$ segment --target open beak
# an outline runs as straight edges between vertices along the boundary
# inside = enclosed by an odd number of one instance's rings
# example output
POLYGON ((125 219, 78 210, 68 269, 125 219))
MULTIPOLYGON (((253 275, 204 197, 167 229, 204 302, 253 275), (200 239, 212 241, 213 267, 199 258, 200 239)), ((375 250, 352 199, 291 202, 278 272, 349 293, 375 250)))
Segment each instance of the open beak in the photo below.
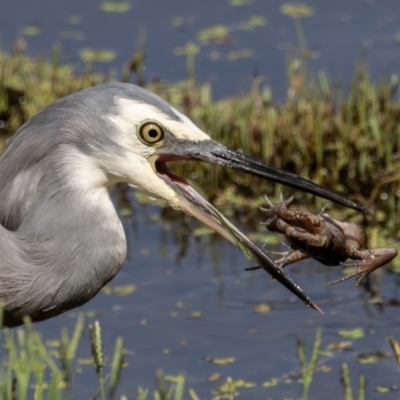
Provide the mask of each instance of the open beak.
POLYGON ((185 181, 174 174, 168 169, 167 162, 178 160, 197 160, 224 166, 256 176, 280 183, 287 186, 322 197, 350 208, 363 212, 367 212, 365 208, 337 193, 298 176, 284 171, 238 152, 233 151, 212 140, 199 141, 175 140, 171 143, 167 143, 158 150, 158 157, 154 163, 155 172, 184 199, 183 209, 200 220, 237 246, 247 255, 255 260, 262 268, 304 302, 318 311, 322 312, 318 307, 304 292, 282 269, 278 267, 254 244, 185 181))

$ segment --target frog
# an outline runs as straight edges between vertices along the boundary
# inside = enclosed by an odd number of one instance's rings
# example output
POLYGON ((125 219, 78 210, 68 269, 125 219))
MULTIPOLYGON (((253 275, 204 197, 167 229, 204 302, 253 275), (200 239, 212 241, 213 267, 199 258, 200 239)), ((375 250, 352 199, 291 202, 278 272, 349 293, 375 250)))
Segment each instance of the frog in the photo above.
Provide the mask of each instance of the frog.
MULTIPOLYGON (((269 218, 264 223, 269 231, 284 234, 290 245, 290 250, 284 253, 280 253, 283 257, 275 261, 279 268, 283 268, 293 263, 309 258, 314 259, 327 266, 357 266, 356 271, 327 284, 332 285, 357 276, 355 287, 360 283, 363 278, 372 272, 388 263, 398 255, 398 251, 394 248, 363 249, 365 238, 364 232, 360 226, 351 222, 340 221, 329 216, 325 211, 328 203, 323 208, 318 215, 307 211, 292 210, 287 207, 293 200, 293 196, 285 200, 281 197, 280 202, 275 206, 266 195, 265 197, 269 207, 260 209, 269 214, 269 218), (353 260, 353 262, 344 263, 348 260, 353 260)), ((258 268, 250 267, 250 270, 258 268)))

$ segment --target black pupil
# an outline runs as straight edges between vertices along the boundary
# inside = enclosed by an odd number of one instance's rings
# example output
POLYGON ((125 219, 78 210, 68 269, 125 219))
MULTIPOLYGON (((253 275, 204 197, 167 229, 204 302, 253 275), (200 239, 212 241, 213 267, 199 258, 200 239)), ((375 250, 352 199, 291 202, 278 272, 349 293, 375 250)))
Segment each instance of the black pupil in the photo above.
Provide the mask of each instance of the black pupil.
POLYGON ((157 130, 153 128, 151 129, 149 129, 148 134, 149 137, 154 139, 158 137, 159 134, 157 130))

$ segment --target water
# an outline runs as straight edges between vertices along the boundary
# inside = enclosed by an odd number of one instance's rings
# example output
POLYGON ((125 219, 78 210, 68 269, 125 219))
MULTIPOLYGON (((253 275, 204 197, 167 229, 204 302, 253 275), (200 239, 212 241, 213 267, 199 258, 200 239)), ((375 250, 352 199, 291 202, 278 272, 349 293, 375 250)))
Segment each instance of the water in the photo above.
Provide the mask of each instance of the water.
MULTIPOLYGON (((360 327, 367 333, 365 337, 353 341, 352 349, 321 360, 333 369, 328 373, 317 373, 311 388, 312 399, 332 392, 341 399, 340 367, 343 362, 348 362, 354 385, 360 372, 367 376, 367 398, 373 399, 382 396, 373 390, 377 385, 390 386, 398 383, 398 367, 393 356, 377 364, 360 365, 356 360, 358 354, 373 351, 391 352, 386 338, 390 333, 400 340, 400 315, 396 306, 377 307, 369 302, 370 293, 362 286, 352 291, 352 280, 329 288, 324 284, 341 276, 339 268, 328 268, 309 261, 290 267, 290 274, 325 312, 323 316, 305 307, 280 285, 271 281, 263 271, 245 272, 244 267, 251 265, 237 249, 213 235, 200 238, 189 236, 187 249, 183 232, 199 226, 178 216, 174 220, 161 218, 161 211, 151 206, 144 208, 135 203, 135 217, 122 217, 126 229, 131 256, 111 285, 135 284, 138 290, 127 296, 100 294, 87 305, 57 318, 35 325, 45 338, 57 338, 62 327, 73 327, 78 312, 94 312, 102 324, 106 353, 111 357, 114 341, 119 334, 124 337, 128 366, 123 372, 120 392, 132 397, 138 385, 154 387, 154 370, 160 366, 168 374, 185 373, 190 387, 194 388, 201 398, 210 398, 209 391, 222 382, 207 382, 208 375, 216 373, 257 383, 255 388, 240 390, 244 399, 301 398, 302 386, 298 382, 282 383, 273 388, 262 388, 263 381, 292 374, 297 378, 299 370, 296 346, 298 335, 303 336, 309 353, 317 327, 323 327, 323 347, 334 341, 345 340, 337 335, 339 330, 360 327), (217 366, 204 361, 208 357, 236 357, 236 362, 225 366, 217 366), (261 303, 271 304, 272 310, 266 314, 254 313, 254 306, 261 303), (201 319, 187 319, 193 311, 201 311, 201 319)), ((112 15, 98 11, 98 1, 38 1, 17 0, 1 4, 0 31, 3 49, 9 50, 12 41, 26 24, 40 24, 42 35, 26 38, 29 54, 50 53, 51 46, 66 29, 84 31, 84 41, 62 40, 63 57, 81 69, 78 52, 82 47, 113 48, 119 53, 113 62, 97 68, 119 67, 130 57, 142 26, 146 31, 146 78, 158 76, 173 82, 186 76, 184 59, 173 55, 173 49, 195 39, 198 30, 219 23, 232 27, 254 15, 262 15, 268 19, 268 25, 251 31, 232 31, 233 44, 229 46, 210 45, 203 47, 196 61, 196 75, 200 81, 211 81, 217 98, 248 91, 254 69, 258 69, 279 99, 284 99, 286 86, 285 65, 286 49, 297 42, 293 21, 279 13, 280 1, 255 1, 247 6, 233 8, 225 1, 198 0, 162 2, 158 0, 136 0, 128 13, 112 15), (229 61, 225 58, 228 52, 251 47, 255 57, 229 61), (187 21, 181 29, 172 28, 170 20, 179 15, 187 21), (67 17, 76 14, 82 16, 82 24, 75 26, 67 24, 67 17), (216 61, 209 58, 212 51, 219 53, 220 59, 216 61)), ((328 71, 333 80, 346 84, 350 81, 359 55, 365 52, 373 77, 399 73, 400 49, 392 37, 399 30, 400 8, 397 0, 375 1, 352 0, 331 2, 307 2, 316 9, 316 15, 303 21, 308 46, 321 54, 312 66, 328 71)), ((383 270, 372 286, 383 296, 384 304, 398 303, 399 277, 383 270)), ((75 377, 75 397, 92 398, 97 384, 93 366, 81 366, 75 377)), ((82 359, 91 356, 86 333, 78 353, 82 359)), ((398 392, 385 394, 385 399, 398 398, 398 392)))
MULTIPOLYGON (((110 358, 117 335, 124 337, 124 347, 130 352, 126 359, 129 365, 123 372, 120 392, 132 396, 138 385, 153 387, 155 368, 162 367, 167 374, 185 373, 189 387, 193 387, 201 398, 209 398, 209 391, 222 382, 208 382, 207 377, 214 373, 256 383, 256 388, 241 390, 244 398, 254 399, 277 398, 300 398, 303 386, 296 382, 299 372, 296 344, 299 335, 303 336, 309 355, 317 327, 323 327, 323 348, 333 342, 348 340, 337 336, 340 330, 362 328, 367 336, 353 341, 351 350, 337 353, 332 357, 322 357, 320 363, 333 369, 328 373, 317 373, 310 394, 333 392, 341 399, 340 367, 343 362, 348 362, 354 384, 360 372, 367 376, 368 399, 379 398, 373 390, 378 385, 393 385, 398 383, 398 366, 393 356, 378 364, 361 365, 355 360, 359 354, 375 351, 392 352, 386 338, 390 334, 400 339, 400 315, 397 307, 378 307, 369 303, 370 294, 362 285, 353 291, 353 280, 328 288, 324 284, 341 276, 340 268, 321 267, 318 263, 306 261, 290 267, 290 274, 326 313, 321 315, 306 307, 279 284, 270 281, 264 271, 246 272, 243 268, 250 265, 241 252, 215 235, 198 238, 189 235, 188 246, 182 259, 181 233, 187 229, 185 219, 177 214, 175 220, 160 218, 161 210, 152 206, 142 207, 134 203, 136 210, 135 216, 123 218, 130 245, 131 257, 111 285, 135 284, 138 290, 126 296, 100 294, 85 306, 59 317, 36 325, 37 329, 48 339, 57 338, 62 327, 72 327, 78 312, 93 312, 102 325, 106 352, 110 358), (235 357, 237 362, 224 366, 216 366, 205 361, 206 357, 235 357), (281 383, 273 388, 263 388, 262 383, 274 377, 282 378, 292 374, 293 383, 281 383), (273 308, 268 314, 254 313, 254 306, 264 302, 273 308), (199 311, 202 315, 197 319, 189 319, 190 314, 199 311)), ((93 366, 82 366, 82 372, 76 374, 74 388, 81 398, 88 398, 93 395, 97 380, 93 366)), ((399 277, 383 270, 374 286, 382 295, 385 304, 398 298, 399 277)), ((77 355, 82 358, 91 357, 87 331, 77 355)), ((191 232, 200 225, 192 220, 188 226, 191 232)), ((91 316, 86 323, 93 321, 91 316)))
MULTIPOLYGON (((212 81, 215 96, 219 98, 249 91, 253 73, 256 69, 265 79, 264 83, 271 86, 277 99, 284 100, 286 90, 286 65, 287 49, 298 45, 293 20, 279 12, 279 7, 285 2, 280 0, 263 1, 259 0, 249 1, 249 5, 238 7, 230 7, 228 0, 168 0, 168 8, 162 0, 135 0, 129 13, 113 14, 98 11, 99 1, 69 1, 23 0, 3 1, 0 16, 0 26, 1 42, 4 49, 9 50, 12 42, 25 26, 33 24, 41 28, 40 36, 26 37, 29 53, 33 55, 48 54, 54 42, 61 40, 65 60, 80 68, 79 49, 90 47, 114 49, 118 55, 113 62, 97 66, 101 69, 116 68, 119 72, 122 64, 129 59, 136 44, 141 30, 146 34, 146 78, 151 80, 155 75, 173 82, 186 77, 185 58, 173 55, 174 49, 196 39, 196 33, 205 28, 221 23, 230 29, 231 44, 226 46, 212 44, 203 46, 196 60, 196 74, 200 82, 212 81), (255 15, 266 17, 268 21, 266 26, 247 31, 237 30, 237 25, 255 15), (254 54, 253 58, 241 58, 232 62, 226 59, 230 52, 249 48, 254 54), (80 41, 59 39, 72 31, 82 32, 85 38, 80 41), (175 28, 170 24, 174 17, 181 17, 184 23, 181 27, 175 28), (81 16, 81 24, 71 25, 67 20, 72 15, 81 16)), ((313 68, 326 70, 333 81, 346 85, 354 74, 356 64, 361 55, 366 56, 372 76, 379 78, 399 72, 400 46, 393 37, 399 31, 400 9, 397 0, 342 0, 333 2, 313 0, 306 2, 317 11, 314 16, 303 20, 305 35, 310 48, 319 52, 320 58, 313 62, 313 68)))

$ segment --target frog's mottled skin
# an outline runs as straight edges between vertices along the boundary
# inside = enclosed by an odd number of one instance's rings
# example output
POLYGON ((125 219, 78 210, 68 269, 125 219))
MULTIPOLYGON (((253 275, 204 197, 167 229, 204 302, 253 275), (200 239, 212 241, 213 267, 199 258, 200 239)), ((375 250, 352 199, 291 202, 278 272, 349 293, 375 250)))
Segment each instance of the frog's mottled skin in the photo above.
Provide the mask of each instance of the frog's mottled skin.
POLYGON ((309 212, 290 210, 286 207, 293 201, 293 196, 275 205, 266 197, 270 207, 261 209, 270 215, 265 224, 270 231, 277 232, 285 235, 293 250, 285 253, 283 258, 275 261, 282 267, 307 258, 313 258, 328 266, 338 266, 348 259, 361 260, 357 263, 347 264, 359 266, 356 272, 331 283, 337 283, 348 279, 354 276, 358 276, 357 285, 364 276, 391 261, 398 253, 395 248, 367 249, 362 250, 365 238, 363 231, 359 226, 353 223, 342 222, 331 218, 328 214, 322 213, 315 215, 309 212))

